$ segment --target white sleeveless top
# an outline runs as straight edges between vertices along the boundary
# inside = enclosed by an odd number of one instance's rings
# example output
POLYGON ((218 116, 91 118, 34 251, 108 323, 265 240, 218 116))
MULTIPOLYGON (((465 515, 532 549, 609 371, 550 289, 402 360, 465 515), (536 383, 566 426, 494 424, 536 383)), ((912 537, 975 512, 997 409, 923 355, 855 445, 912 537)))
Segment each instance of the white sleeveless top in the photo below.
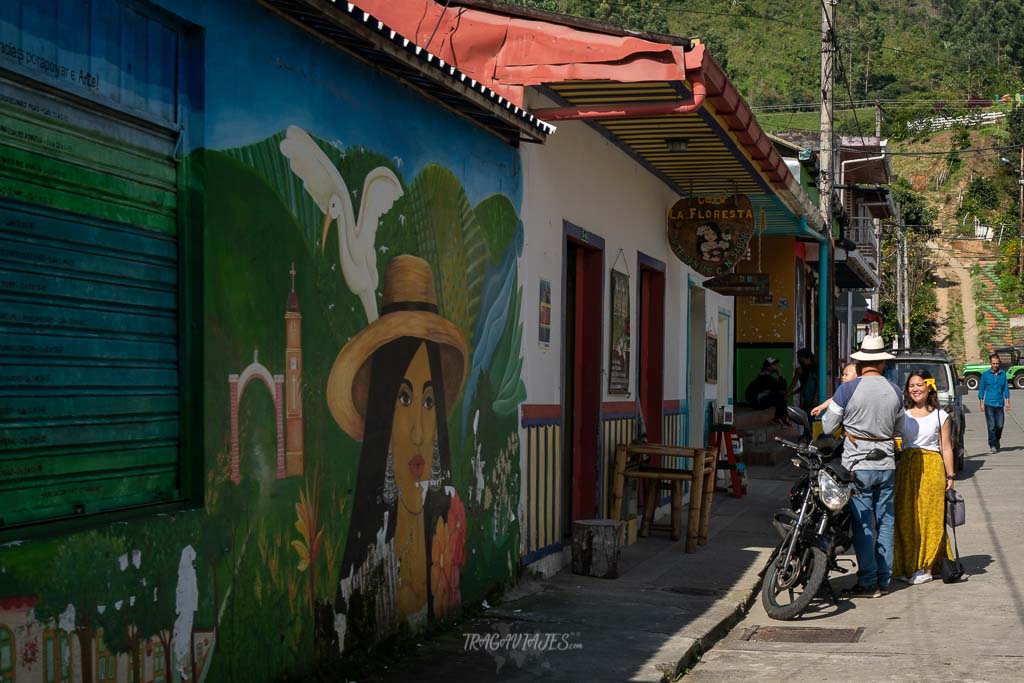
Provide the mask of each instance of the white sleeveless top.
POLYGON ((908 410, 904 412, 902 439, 903 449, 918 448, 940 452, 939 433, 941 426, 948 418, 948 414, 942 409, 934 410, 925 417, 917 418, 911 415, 908 410))

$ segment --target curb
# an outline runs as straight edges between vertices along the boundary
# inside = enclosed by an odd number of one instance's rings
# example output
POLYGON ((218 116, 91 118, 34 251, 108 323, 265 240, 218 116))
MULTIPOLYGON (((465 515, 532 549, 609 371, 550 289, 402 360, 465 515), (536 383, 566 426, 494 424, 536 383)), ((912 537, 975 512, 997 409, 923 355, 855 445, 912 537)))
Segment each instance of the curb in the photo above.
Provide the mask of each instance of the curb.
POLYGON ((721 618, 706 634, 699 638, 681 655, 676 664, 674 673, 671 679, 664 675, 663 680, 676 680, 685 676, 688 669, 692 668, 699 660, 703 653, 711 649, 715 644, 726 636, 732 629, 749 612, 761 589, 764 571, 758 573, 758 579, 754 585, 733 608, 730 612, 721 618))

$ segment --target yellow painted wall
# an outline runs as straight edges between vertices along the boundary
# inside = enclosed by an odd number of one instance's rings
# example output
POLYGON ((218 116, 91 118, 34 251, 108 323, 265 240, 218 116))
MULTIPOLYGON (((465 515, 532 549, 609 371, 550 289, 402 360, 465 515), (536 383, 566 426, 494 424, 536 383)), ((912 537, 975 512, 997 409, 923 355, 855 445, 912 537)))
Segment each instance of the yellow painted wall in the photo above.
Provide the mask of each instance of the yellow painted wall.
POLYGON ((754 305, 752 297, 736 297, 736 343, 791 344, 795 341, 795 237, 766 237, 759 240, 756 236, 750 242, 751 260, 737 263, 736 272, 741 273, 769 272, 769 282, 772 301, 770 305, 754 305), (757 266, 760 251, 760 272, 757 266))

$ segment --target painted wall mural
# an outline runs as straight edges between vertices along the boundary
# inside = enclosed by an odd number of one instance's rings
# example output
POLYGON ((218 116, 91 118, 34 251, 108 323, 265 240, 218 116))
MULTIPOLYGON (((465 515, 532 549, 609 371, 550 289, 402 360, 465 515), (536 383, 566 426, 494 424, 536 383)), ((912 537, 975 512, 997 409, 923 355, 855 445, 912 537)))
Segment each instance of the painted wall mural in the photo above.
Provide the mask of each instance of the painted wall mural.
POLYGON ((429 164, 408 182, 402 180, 400 160, 358 147, 340 148, 291 125, 276 135, 239 149, 196 151, 186 163, 205 168, 206 236, 205 314, 206 508, 0 549, 0 632, 11 635, 17 681, 49 680, 51 672, 86 681, 154 680, 267 680, 276 672, 301 670, 449 616, 513 578, 520 559, 518 406, 523 400, 519 260, 524 230, 509 198, 495 193, 472 207, 458 178, 446 168, 429 164))
POLYGON ((472 204, 459 178, 449 169, 430 163, 405 180, 399 156, 326 142, 296 125, 283 125, 278 134, 239 148, 195 151, 184 161, 187 173, 202 169, 205 212, 204 379, 206 488, 204 509, 0 547, 0 643, 17 681, 268 680, 283 672, 298 672, 447 617, 513 579, 520 561, 518 405, 523 401, 520 258, 524 234, 514 203, 500 192, 472 204))
MULTIPOLYGON (((100 68, 96 99, 112 108, 143 102, 151 116, 176 117, 188 102, 197 108, 179 121, 187 133, 174 154, 147 152, 140 172, 139 151, 108 135, 82 135, 91 119, 8 96, 0 105, 6 119, 31 128, 32 136, 0 132, 0 152, 36 140, 36 161, 61 152, 83 162, 60 175, 65 202, 49 205, 47 214, 87 214, 112 234, 131 224, 175 254, 178 206, 200 207, 203 286, 201 388, 204 426, 202 453, 186 453, 205 479, 203 508, 49 535, 33 532, 0 545, 0 683, 228 681, 305 680, 318 665, 346 666, 369 646, 453 616, 514 580, 521 559, 519 406, 526 396, 522 379, 521 176, 517 150, 415 94, 413 90, 296 30, 257 4, 165 0, 159 9, 137 0, 94 0, 91 4, 18 0, 0 16, 3 38, 62 55, 75 74, 100 68), (176 66, 188 62, 187 78, 203 77, 189 97, 175 99, 176 66), (149 195, 127 182, 163 188, 156 222, 149 195), (144 70, 132 35, 150 35, 144 70), (145 207, 126 212, 126 197, 145 207)), ((166 355, 172 381, 176 376, 174 285, 167 285, 166 355)), ((161 409, 165 422, 178 424, 173 381, 161 409)), ((0 203, 31 202, 45 195, 1 193, 0 203)), ((52 190, 58 175, 38 172, 28 180, 52 190)), ((26 174, 28 166, 1 165, 0 174, 26 174)), ((6 176, 2 188, 26 185, 27 179, 6 176)), ((21 68, 4 54, 0 69, 21 68)), ((122 238, 114 251, 131 251, 122 238)), ((39 77, 30 63, 22 75, 39 77)))
MULTIPOLYGON (((390 634, 410 631, 456 612, 465 600, 480 600, 495 584, 511 579, 519 560, 517 408, 526 395, 521 378, 521 292, 517 264, 524 238, 515 208, 504 195, 493 195, 472 207, 459 180, 443 166, 427 165, 408 184, 402 179, 401 160, 360 148, 338 148, 293 125, 277 135, 245 148, 203 154, 210 178, 223 178, 224 187, 208 191, 213 196, 262 197, 257 203, 211 202, 208 221, 228 227, 207 241, 208 261, 219 264, 208 289, 208 322, 226 333, 207 336, 208 364, 213 368, 258 344, 261 356, 285 357, 288 340, 281 340, 280 312, 259 302, 281 300, 280 283, 302 294, 301 388, 304 470, 298 477, 277 479, 276 411, 268 391, 239 404, 240 443, 253 454, 242 458, 239 484, 220 489, 227 494, 242 493, 242 517, 271 571, 269 580, 254 567, 255 602, 286 598, 294 620, 294 648, 306 642, 320 655, 363 648, 390 634), (291 275, 269 283, 264 272, 291 275)), ((209 437, 221 461, 226 434, 209 437)), ((224 654, 238 668, 254 653, 224 654)), ((237 602, 241 627, 250 603, 237 602)), ((235 580, 233 592, 244 593, 250 582, 235 580)))

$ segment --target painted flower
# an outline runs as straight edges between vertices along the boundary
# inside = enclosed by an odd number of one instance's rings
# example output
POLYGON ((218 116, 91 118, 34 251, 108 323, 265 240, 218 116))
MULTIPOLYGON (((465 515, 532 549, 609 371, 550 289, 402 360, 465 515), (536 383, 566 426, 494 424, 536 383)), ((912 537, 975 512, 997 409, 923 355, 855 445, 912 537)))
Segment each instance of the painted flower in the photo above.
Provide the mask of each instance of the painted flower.
POLYGON ((455 581, 456 593, 452 589, 452 574, 458 575, 458 568, 453 566, 450 548, 450 538, 448 526, 442 519, 438 519, 432 543, 431 587, 433 598, 433 611, 435 617, 442 617, 459 606, 460 596, 457 591, 458 577, 455 581))
MULTIPOLYGON (((467 530, 465 506, 461 501, 457 494, 453 494, 447 518, 447 523, 449 538, 449 554, 455 575, 459 574, 457 569, 466 565, 466 559, 465 543, 467 530)), ((456 588, 458 583, 456 579, 456 588)))
POLYGON ((24 643, 20 657, 21 659, 21 664, 27 671, 31 671, 32 667, 39 659, 39 648, 36 640, 29 640, 24 643))

